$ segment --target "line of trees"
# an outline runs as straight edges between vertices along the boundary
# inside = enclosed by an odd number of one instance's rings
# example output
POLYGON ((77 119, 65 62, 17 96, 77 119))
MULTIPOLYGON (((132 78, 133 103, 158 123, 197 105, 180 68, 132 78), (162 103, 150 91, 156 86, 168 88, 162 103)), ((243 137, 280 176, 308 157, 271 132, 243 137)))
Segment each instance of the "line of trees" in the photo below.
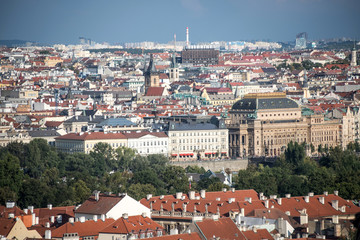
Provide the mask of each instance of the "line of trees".
MULTIPOLYGON (((11 143, 4 147, 0 147, 0 205, 9 200, 16 201, 20 207, 26 207, 30 205, 37 207, 45 207, 49 203, 58 206, 71 205, 81 203, 90 196, 95 189, 104 192, 122 193, 126 192, 136 199, 141 199, 150 193, 155 195, 170 194, 189 191, 187 172, 205 174, 205 169, 194 166, 183 168, 168 164, 168 159, 162 155, 150 155, 146 157, 138 155, 130 148, 121 147, 114 150, 109 144, 98 143, 90 154, 81 153, 71 154, 63 153, 48 145, 46 141, 41 139, 36 139, 27 144, 16 142, 11 143)), ((336 147, 323 150, 321 158, 316 161, 305 156, 305 144, 292 143, 288 145, 284 155, 279 158, 273 167, 263 166, 249 166, 248 169, 239 171, 238 175, 234 177, 235 189, 253 189, 266 195, 275 194, 285 195, 287 193, 294 195, 306 195, 309 191, 319 195, 325 191, 339 190, 339 195, 346 199, 360 199, 360 160, 356 152, 360 151, 359 143, 350 144, 346 150, 336 147)), ((209 191, 218 191, 226 186, 217 178, 211 178, 203 177, 200 181, 191 183, 191 190, 207 189, 209 191)))
POLYGON ((89 197, 94 190, 117 193, 126 192, 136 199, 141 199, 149 193, 156 194, 172 194, 178 191, 188 191, 189 184, 183 168, 167 164, 169 159, 162 155, 152 155, 145 157, 138 155, 130 148, 121 147, 115 150, 108 144, 100 143, 96 145, 93 151, 89 154, 80 153, 70 154, 59 152, 54 148, 49 146, 45 140, 36 139, 27 144, 16 142, 11 143, 5 147, 0 147, 0 204, 4 204, 8 200, 16 201, 19 206, 24 207, 31 205, 38 207, 45 207, 49 202, 56 206, 61 206, 77 204, 82 202, 89 197))
POLYGON ((360 148, 358 143, 350 144, 346 150, 343 150, 339 147, 322 149, 322 155, 318 161, 305 156, 305 144, 289 143, 284 155, 283 154, 273 167, 263 166, 249 166, 248 169, 239 171, 236 181, 236 189, 254 189, 259 192, 264 192, 265 195, 277 194, 283 196, 288 193, 295 195, 306 195, 310 192, 317 194, 321 194, 325 191, 330 191, 338 190, 340 196, 346 199, 360 199, 360 160, 356 152, 360 148))

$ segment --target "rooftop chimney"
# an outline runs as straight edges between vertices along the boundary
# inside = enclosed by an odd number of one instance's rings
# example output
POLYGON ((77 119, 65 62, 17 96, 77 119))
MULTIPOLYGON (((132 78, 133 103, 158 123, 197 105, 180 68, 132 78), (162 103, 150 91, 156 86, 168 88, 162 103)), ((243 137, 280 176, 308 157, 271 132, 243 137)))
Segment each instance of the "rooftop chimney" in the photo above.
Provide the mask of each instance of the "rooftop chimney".
POLYGON ((245 201, 249 201, 247 202, 252 203, 252 198, 251 197, 247 197, 246 199, 245 197, 245 201))
POLYGON ((328 192, 326 190, 323 194, 326 196, 328 196, 328 192))
POLYGON ((313 197, 314 196, 314 192, 309 192, 308 195, 309 197, 313 197))
POLYGON ((205 191, 204 189, 200 191, 200 197, 203 199, 205 199, 206 195, 206 189, 205 191))
POLYGON ((68 222, 70 223, 74 223, 74 218, 72 217, 70 218, 69 218, 68 222))
POLYGON ((334 195, 338 196, 338 191, 336 189, 334 192, 334 195))
POLYGON ((26 213, 24 214, 28 214, 28 209, 23 209, 23 211, 26 213))
POLYGON ((8 218, 12 218, 11 219, 15 217, 15 214, 13 213, 9 213, 8 216, 8 218))
POLYGON ((279 205, 282 205, 282 198, 277 198, 277 201, 279 205))
POLYGON ((82 223, 86 222, 85 221, 85 216, 81 216, 80 218, 79 216, 79 221, 82 223))
POLYGON ((55 216, 51 216, 50 219, 51 223, 54 223, 55 221, 55 216))
POLYGON ((304 201, 307 203, 309 203, 309 196, 304 196, 304 201))
POLYGON ((106 214, 101 214, 101 220, 104 222, 106 218, 105 215, 106 214))
POLYGON ((47 207, 50 211, 52 208, 52 204, 48 204, 47 207))
POLYGON ((51 230, 45 230, 45 239, 49 240, 50 238, 51 240, 51 230))
POLYGON ((225 192, 227 191, 227 188, 223 188, 222 191, 225 192))
POLYGON ((234 193, 235 192, 235 188, 231 188, 231 191, 234 193))
POLYGON ((181 199, 182 193, 183 192, 177 192, 176 195, 176 199, 181 199))
POLYGON ((100 191, 95 191, 94 196, 95 194, 95 200, 98 201, 99 201, 99 197, 100 191))
POLYGON ((164 195, 160 195, 159 199, 162 200, 164 197, 164 195))
POLYGON ((9 202, 6 202, 6 208, 11 208, 15 207, 15 202, 11 201, 7 201, 9 202))
POLYGON ((285 194, 285 197, 289 199, 290 197, 291 199, 291 194, 285 194))
POLYGON ((269 208, 269 200, 265 200, 264 203, 265 208, 269 208))
POLYGON ((96 221, 97 223, 98 217, 97 215, 93 215, 93 219, 95 223, 96 221))
POLYGON ((321 196, 319 197, 319 201, 321 204, 325 204, 325 198, 321 196))
POLYGON ((336 210, 338 210, 338 200, 332 200, 332 207, 336 210))
POLYGON ((50 228, 50 223, 48 222, 46 222, 45 225, 46 228, 50 228))
POLYGON ((123 213, 122 216, 123 219, 128 219, 128 213, 123 213))
POLYGON ((32 206, 28 206, 28 208, 31 214, 33 213, 34 207, 32 206))
POLYGON ((190 43, 189 45, 189 30, 187 26, 186 29, 186 47, 189 47, 190 43))
POLYGON ((235 198, 229 198, 228 200, 228 204, 229 203, 235 202, 235 198))
POLYGON ((148 201, 152 198, 152 194, 147 194, 147 196, 146 196, 148 201))
POLYGON ((195 200, 195 191, 189 191, 189 199, 191 200, 195 200))
POLYGON ((146 218, 147 216, 146 212, 143 212, 142 215, 142 217, 146 218))

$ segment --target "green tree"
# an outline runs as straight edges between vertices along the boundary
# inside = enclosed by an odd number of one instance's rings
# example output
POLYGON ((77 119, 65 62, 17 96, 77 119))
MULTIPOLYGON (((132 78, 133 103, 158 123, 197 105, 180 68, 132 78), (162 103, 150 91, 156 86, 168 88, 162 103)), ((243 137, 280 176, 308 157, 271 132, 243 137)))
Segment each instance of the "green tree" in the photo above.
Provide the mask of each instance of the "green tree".
POLYGON ((77 203, 81 203, 88 199, 91 194, 91 190, 89 189, 84 181, 80 180, 74 184, 75 199, 73 200, 77 203))
POLYGON ((134 198, 134 199, 139 200, 146 197, 147 194, 155 194, 156 190, 154 186, 150 184, 144 184, 136 183, 138 184, 133 184, 129 187, 128 192, 129 195, 134 198))
POLYGON ((16 196, 20 189, 22 184, 23 174, 21 170, 20 169, 19 159, 7 152, 8 153, 1 153, 0 156, 0 188, 3 189, 8 188, 6 189, 11 189, 11 193, 8 194, 10 195, 14 195, 16 199, 16 196))
POLYGON ((196 173, 203 174, 207 171, 202 167, 200 167, 196 165, 190 165, 185 168, 186 173, 196 173))
POLYGON ((213 183, 209 186, 207 190, 210 191, 222 191, 224 187, 225 188, 228 190, 230 188, 229 186, 224 184, 220 182, 215 182, 213 183))
POLYGON ((286 150, 285 151, 285 160, 290 163, 295 167, 303 163, 304 160, 306 155, 304 146, 297 143, 298 142, 293 143, 292 140, 288 145, 286 150))
POLYGON ((182 167, 171 165, 167 165, 169 166, 166 166, 165 170, 161 177, 163 181, 166 185, 165 189, 166 188, 169 194, 173 194, 177 192, 187 192, 189 189, 189 184, 188 179, 185 173, 185 171, 182 167))

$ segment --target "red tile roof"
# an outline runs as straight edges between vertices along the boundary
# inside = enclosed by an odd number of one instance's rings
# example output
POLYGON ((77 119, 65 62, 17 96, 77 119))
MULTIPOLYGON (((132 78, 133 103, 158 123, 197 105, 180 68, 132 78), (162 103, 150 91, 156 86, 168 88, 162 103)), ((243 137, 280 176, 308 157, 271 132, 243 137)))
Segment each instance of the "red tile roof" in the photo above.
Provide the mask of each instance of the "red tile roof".
POLYGON ((79 237, 90 236, 98 236, 99 232, 106 227, 113 223, 115 220, 111 218, 107 219, 104 220, 106 221, 98 220, 97 221, 91 220, 83 222, 76 222, 72 223, 68 222, 53 231, 52 232, 52 237, 55 238, 62 238, 65 233, 78 233, 79 237))
POLYGON ((245 235, 246 239, 251 240, 260 240, 265 239, 269 240, 274 239, 269 232, 265 229, 259 229, 255 231, 257 232, 251 231, 253 230, 247 231, 246 231, 241 232, 245 235))
POLYGON ((146 96, 162 96, 165 88, 163 87, 149 87, 146 93, 146 96))
POLYGON ((5 236, 5 237, 9 234, 16 222, 16 219, 12 218, 14 219, 0 218, 0 235, 5 236))
POLYGON ((110 195, 104 194, 100 194, 99 196, 99 200, 97 202, 94 195, 92 196, 83 203, 79 208, 75 210, 75 213, 81 213, 94 214, 98 215, 105 214, 111 210, 115 205, 123 199, 123 196, 110 195))
POLYGON ((197 233, 193 232, 195 233, 189 233, 173 235, 169 235, 158 237, 151 238, 147 238, 147 240, 201 240, 200 236, 197 233))
POLYGON ((126 219, 122 218, 120 218, 100 231, 102 233, 109 233, 128 234, 133 233, 148 232, 152 232, 156 233, 157 230, 162 231, 163 234, 164 232, 164 228, 160 225, 151 219, 147 217, 144 217, 140 215, 136 216, 130 216, 126 219))
POLYGON ((201 222, 195 222, 199 229, 206 238, 207 239, 213 239, 214 236, 223 240, 243 240, 247 239, 245 237, 235 224, 230 218, 221 218, 218 220, 206 219, 201 222))

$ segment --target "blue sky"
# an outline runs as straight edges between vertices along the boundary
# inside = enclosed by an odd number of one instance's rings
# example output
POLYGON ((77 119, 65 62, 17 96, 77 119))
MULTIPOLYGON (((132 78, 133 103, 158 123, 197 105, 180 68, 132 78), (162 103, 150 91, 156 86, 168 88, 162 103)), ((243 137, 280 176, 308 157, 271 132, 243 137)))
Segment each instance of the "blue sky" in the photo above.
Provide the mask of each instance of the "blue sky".
POLYGON ((293 40, 297 33, 307 31, 310 39, 321 39, 339 37, 347 37, 360 39, 360 0, 211 0, 0 0, 0 39, 17 39, 35 41, 43 43, 78 43, 80 36, 86 37, 98 42, 105 42, 114 43, 148 41, 167 42, 172 40, 174 33, 177 33, 177 41, 185 40, 185 28, 190 27, 190 42, 197 42, 223 40, 227 41, 242 40, 261 40, 286 41, 293 40))

